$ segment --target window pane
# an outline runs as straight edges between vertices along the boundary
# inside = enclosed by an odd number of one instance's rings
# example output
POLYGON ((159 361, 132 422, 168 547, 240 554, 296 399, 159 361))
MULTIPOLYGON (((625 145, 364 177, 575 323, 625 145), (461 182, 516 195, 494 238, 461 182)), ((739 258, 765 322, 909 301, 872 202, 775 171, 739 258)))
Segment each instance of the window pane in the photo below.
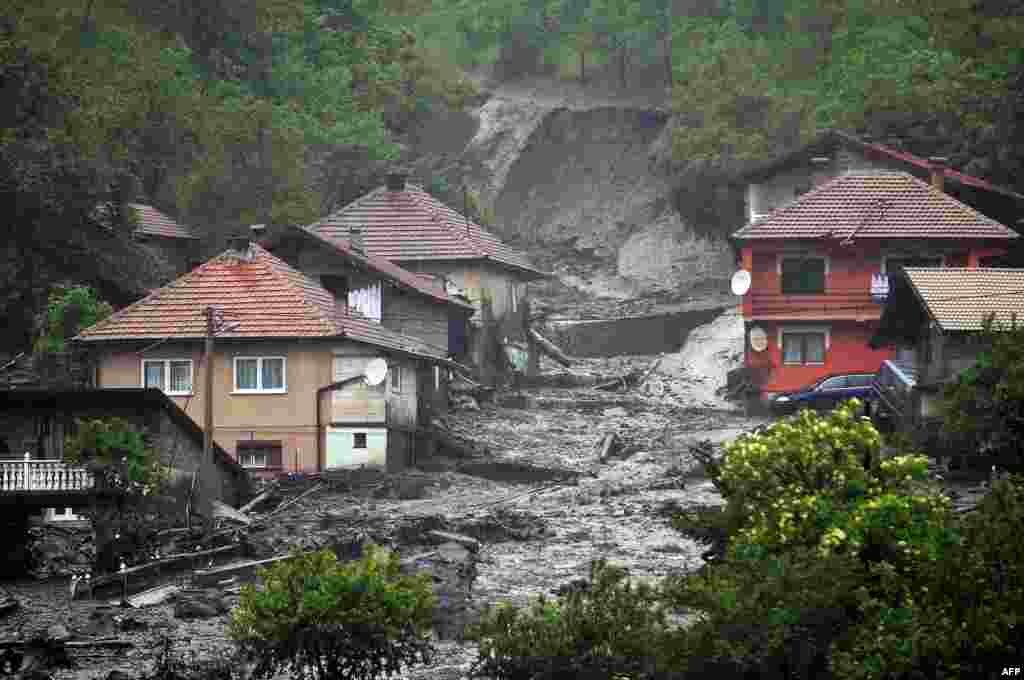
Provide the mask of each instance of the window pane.
POLYGON ((192 392, 192 386, 191 363, 188 361, 172 361, 170 364, 170 384, 169 391, 176 392, 192 392))
POLYGON ((284 385, 283 365, 284 359, 262 359, 262 389, 282 389, 284 385))
MULTIPOLYGON (((837 377, 826 380, 822 385, 822 389, 833 389, 844 388, 848 386, 847 378, 843 377, 837 377)), ((810 338, 813 336, 807 336, 810 338)))
POLYGON ((783 334, 783 359, 784 363, 793 363, 798 364, 802 362, 801 334, 783 334))
POLYGON ((164 362, 144 362, 145 387, 152 388, 164 389, 164 362))
POLYGON ((824 363, 825 355, 825 334, 815 333, 805 335, 805 363, 824 363))
POLYGON ((257 378, 258 360, 254 359, 240 359, 236 361, 236 389, 242 390, 255 389, 258 387, 257 378))
POLYGON ((786 294, 819 294, 824 292, 825 282, 825 260, 821 258, 785 258, 782 262, 782 292, 786 294))
POLYGON ((353 448, 358 449, 367 449, 367 433, 354 433, 354 439, 353 448))

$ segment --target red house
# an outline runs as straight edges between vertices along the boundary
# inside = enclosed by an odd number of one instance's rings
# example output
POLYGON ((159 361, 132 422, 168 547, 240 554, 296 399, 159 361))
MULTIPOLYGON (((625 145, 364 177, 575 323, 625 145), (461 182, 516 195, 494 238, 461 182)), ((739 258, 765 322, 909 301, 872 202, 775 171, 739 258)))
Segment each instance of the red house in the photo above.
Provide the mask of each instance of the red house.
POLYGON ((893 348, 870 349, 868 342, 877 328, 888 281, 885 275, 902 266, 975 268, 986 259, 1004 254, 1015 232, 941 191, 943 173, 937 172, 931 185, 903 172, 870 170, 845 173, 826 181, 770 213, 757 216, 733 235, 740 247, 743 268, 752 274, 749 291, 742 297, 746 336, 745 363, 764 397, 797 388, 832 373, 877 371, 883 361, 895 357, 893 348))

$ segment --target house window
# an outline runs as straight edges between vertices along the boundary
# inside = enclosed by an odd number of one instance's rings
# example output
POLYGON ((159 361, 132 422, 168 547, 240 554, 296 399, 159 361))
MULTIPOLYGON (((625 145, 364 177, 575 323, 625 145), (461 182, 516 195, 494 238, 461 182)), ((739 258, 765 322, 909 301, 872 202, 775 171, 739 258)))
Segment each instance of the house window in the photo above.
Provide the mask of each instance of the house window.
POLYGON ((827 258, 821 257, 784 257, 780 259, 779 271, 781 278, 781 289, 783 294, 825 294, 825 284, 827 272, 827 258))
POLYGON ((353 434, 353 449, 367 449, 367 433, 363 432, 357 432, 353 434))
POLYGON ((236 451, 239 464, 247 468, 279 468, 282 464, 282 442, 274 440, 246 440, 237 442, 236 451))
POLYGON ((519 303, 519 286, 516 284, 512 284, 510 287, 510 304, 511 312, 515 313, 518 311, 519 303))
POLYGON ((402 368, 399 366, 395 366, 389 371, 390 379, 390 388, 392 392, 402 392, 402 368))
POLYGON ((234 362, 234 393, 248 394, 257 393, 286 393, 286 361, 284 357, 235 357, 234 362))
POLYGON ((823 365, 825 361, 825 355, 828 345, 828 331, 821 329, 801 329, 797 330, 780 330, 781 339, 780 343, 783 355, 783 365, 823 365))
POLYGON ((142 360, 143 387, 160 389, 169 395, 191 395, 193 390, 193 363, 191 359, 172 359, 168 360, 142 360))

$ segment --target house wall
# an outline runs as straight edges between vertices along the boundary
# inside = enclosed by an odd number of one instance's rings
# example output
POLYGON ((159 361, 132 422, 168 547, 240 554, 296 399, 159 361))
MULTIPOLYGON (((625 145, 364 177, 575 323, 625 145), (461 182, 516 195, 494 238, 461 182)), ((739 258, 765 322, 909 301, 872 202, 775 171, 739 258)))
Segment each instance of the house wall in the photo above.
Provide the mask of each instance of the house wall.
POLYGON ((764 375, 763 393, 767 396, 797 389, 829 374, 853 372, 876 372, 884 360, 893 359, 896 351, 888 348, 873 351, 868 345, 868 341, 877 329, 877 322, 861 322, 842 320, 827 322, 764 321, 746 322, 745 327, 747 339, 751 328, 756 326, 765 330, 768 342, 765 351, 756 352, 750 347, 749 340, 745 344, 746 365, 764 375), (820 365, 796 366, 783 364, 782 349, 779 343, 779 331, 784 328, 788 330, 813 329, 828 329, 828 339, 824 363, 820 365))
POLYGON ((814 186, 825 182, 845 172, 881 169, 897 169, 871 160, 856 152, 840 148, 827 164, 816 164, 809 162, 803 165, 783 170, 760 182, 748 184, 747 193, 747 212, 748 220, 768 214, 787 205, 814 186))
POLYGON ((383 308, 382 325, 390 329, 422 340, 436 347, 443 348, 446 354, 449 350, 448 326, 450 309, 449 305, 431 303, 422 296, 391 287, 386 287, 383 292, 383 308))
MULTIPOLYGON (((284 470, 310 472, 317 469, 316 438, 316 389, 331 382, 331 354, 328 346, 312 342, 259 340, 253 341, 219 340, 214 359, 213 391, 216 396, 214 412, 214 439, 228 452, 237 457, 237 442, 241 440, 280 440, 282 444, 282 465, 284 470), (243 356, 286 356, 286 394, 233 394, 233 358, 243 356)), ((140 387, 142 383, 141 359, 193 359, 193 395, 171 397, 200 427, 204 426, 205 408, 203 390, 205 377, 201 344, 168 342, 149 350, 142 356, 133 351, 102 352, 99 362, 100 387, 140 387)))
MULTIPOLYGON (((64 436, 72 432, 71 420, 115 417, 122 418, 144 433, 147 444, 158 452, 161 463, 171 467, 172 483, 180 483, 191 479, 192 474, 198 469, 203 453, 203 446, 178 426, 163 409, 153 407, 143 408, 136 405, 124 406, 98 401, 92 409, 79 407, 64 409, 58 407, 55 412, 41 414, 30 411, 8 410, 0 414, 0 430, 6 434, 7 441, 17 440, 34 436, 41 418, 47 421, 45 447, 41 453, 47 458, 58 458, 62 457, 64 436)), ((212 466, 211 472, 214 476, 211 488, 216 490, 218 499, 230 504, 236 504, 249 493, 249 480, 242 471, 223 464, 212 466)), ((22 457, 24 450, 11 457, 22 457)))
POLYGON ((522 308, 521 302, 527 293, 526 284, 509 270, 484 263, 469 261, 402 261, 397 264, 411 271, 444 276, 463 289, 474 304, 479 304, 483 291, 487 291, 492 302, 492 314, 496 320, 502 321, 522 308), (513 305, 513 290, 518 297, 513 305))

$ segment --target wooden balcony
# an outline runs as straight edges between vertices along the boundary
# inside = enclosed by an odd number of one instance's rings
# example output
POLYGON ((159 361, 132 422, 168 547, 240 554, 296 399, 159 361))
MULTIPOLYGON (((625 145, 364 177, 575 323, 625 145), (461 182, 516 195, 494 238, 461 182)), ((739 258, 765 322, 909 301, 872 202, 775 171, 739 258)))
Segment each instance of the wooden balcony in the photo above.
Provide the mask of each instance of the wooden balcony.
POLYGON ((748 319, 809 321, 818 320, 878 320, 881 315, 881 305, 873 299, 870 288, 866 285, 863 290, 830 292, 825 294, 797 294, 765 293, 754 291, 747 292, 745 304, 748 319))
POLYGON ((45 494, 59 494, 65 492, 88 492, 96 487, 95 475, 83 467, 70 466, 59 460, 45 459, 33 459, 27 452, 22 459, 0 459, 0 494, 6 494, 30 492, 39 492, 45 494))

